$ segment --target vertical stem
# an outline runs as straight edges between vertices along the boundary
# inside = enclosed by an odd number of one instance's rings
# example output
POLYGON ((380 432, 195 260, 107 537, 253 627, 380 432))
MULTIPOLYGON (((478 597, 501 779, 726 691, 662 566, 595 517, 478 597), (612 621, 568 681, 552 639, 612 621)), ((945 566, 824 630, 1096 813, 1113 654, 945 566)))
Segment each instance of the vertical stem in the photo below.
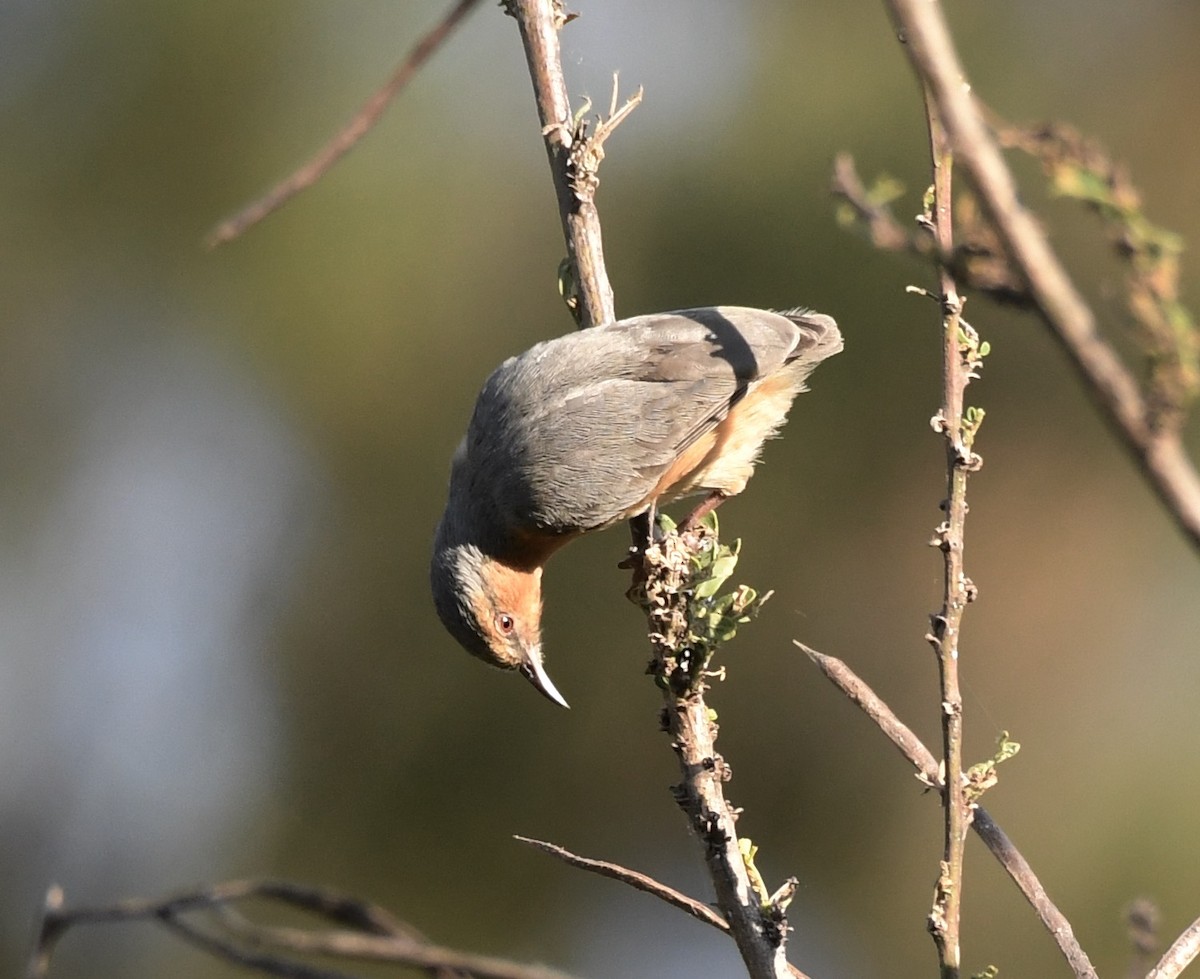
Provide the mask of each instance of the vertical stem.
MULTIPOLYGON (((960 972, 960 921, 965 839, 970 820, 963 782, 962 703, 958 673, 958 643, 962 613, 973 592, 963 566, 967 476, 974 457, 963 441, 964 390, 969 380, 969 369, 963 358, 960 339, 962 302, 952 275, 943 264, 939 266, 939 297, 943 320, 943 395, 939 425, 946 441, 947 467, 946 519, 939 528, 936 540, 944 555, 944 594, 941 612, 934 617, 930 639, 938 658, 940 676, 944 770, 942 791, 944 818, 944 853, 929 924, 938 951, 942 979, 958 979, 960 972)), ((925 101, 929 129, 934 181, 930 216, 939 254, 950 255, 953 248, 952 205, 952 151, 935 104, 926 90, 925 101)))
POLYGON ((604 263, 599 215, 594 203, 595 173, 581 166, 573 153, 582 136, 573 116, 562 68, 558 31, 567 19, 561 0, 506 0, 506 9, 517 20, 529 68, 572 270, 572 278, 582 301, 576 312, 580 325, 584 327, 616 320, 614 299, 604 263))
POLYGON ((726 799, 722 782, 729 777, 729 768, 715 748, 717 729, 701 685, 681 697, 668 690, 665 695, 668 727, 684 779, 675 789, 676 798, 689 817, 693 829, 704 848, 705 861, 716 892, 717 904, 728 922, 750 979, 781 979, 791 974, 786 958, 787 924, 782 909, 766 908, 752 886, 739 844, 736 823, 738 812, 726 799), (775 921, 768 919, 768 912, 778 915, 775 921))
POLYGON ((691 633, 692 559, 703 543, 703 536, 694 532, 671 533, 647 547, 642 557, 646 576, 638 603, 646 611, 654 657, 652 671, 664 694, 663 728, 670 735, 683 778, 671 791, 704 849, 705 862, 716 892, 717 904, 730 927, 750 979, 787 979, 801 974, 786 962, 787 935, 786 900, 767 896, 756 887, 738 836, 737 823, 740 811, 726 797, 725 786, 732 774, 729 766, 716 749, 718 730, 715 713, 706 705, 706 673, 693 674, 683 661, 695 652, 688 637, 691 633))
MULTIPOLYGON (((715 749, 717 724, 703 697, 702 682, 681 697, 667 690, 664 726, 670 732, 684 777, 675 794, 705 849, 705 858, 721 908, 751 979, 786 979, 801 974, 786 961, 787 924, 782 901, 764 904, 752 884, 735 829, 737 812, 724 797, 723 783, 729 776, 728 767, 715 749)), ((601 143, 641 95, 637 95, 617 111, 615 93, 610 117, 589 141, 572 114, 562 70, 558 31, 567 19, 561 0, 504 0, 505 10, 517 20, 525 50, 572 266, 573 280, 580 293, 580 326, 615 321, 613 297, 604 267, 599 218, 594 202, 601 143)), ((685 607, 678 610, 664 602, 657 610, 686 627, 685 602, 677 582, 673 594, 685 607)), ((687 554, 671 564, 671 575, 680 575, 688 566, 687 554)), ((635 533, 635 541, 645 540, 648 527, 635 533)), ((666 655, 656 647, 656 657, 666 655)))

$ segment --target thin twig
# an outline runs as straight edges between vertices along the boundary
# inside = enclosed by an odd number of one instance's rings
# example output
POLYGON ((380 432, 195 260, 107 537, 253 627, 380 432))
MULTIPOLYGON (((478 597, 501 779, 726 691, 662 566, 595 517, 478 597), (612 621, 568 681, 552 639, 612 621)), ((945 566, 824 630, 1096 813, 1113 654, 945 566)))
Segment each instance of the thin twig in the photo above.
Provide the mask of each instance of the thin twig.
POLYGON ((902 251, 924 256, 932 252, 933 244, 928 234, 911 233, 897 220, 890 207, 874 199, 871 192, 863 185, 852 156, 847 153, 839 153, 835 159, 831 188, 832 193, 843 200, 869 232, 872 244, 879 249, 890 251, 902 251))
POLYGON ((171 915, 162 915, 157 919, 165 928, 209 955, 257 972, 286 979, 356 979, 351 973, 307 965, 270 952, 245 949, 184 919, 171 915))
MULTIPOLYGON (((517 840, 527 843, 578 868, 620 881, 654 896, 725 933, 730 931, 728 922, 710 907, 648 876, 620 865, 581 856, 555 844, 521 836, 514 836, 517 840)), ((794 979, 810 979, 807 975, 795 966, 789 964, 789 975, 794 979)))
POLYGON ((555 844, 517 835, 515 839, 535 847, 571 865, 627 884, 637 889, 654 896, 723 932, 729 933, 729 924, 722 916, 707 905, 686 895, 681 892, 646 875, 614 863, 581 856, 555 844))
POLYGON ((569 19, 560 0, 504 0, 507 11, 517 20, 526 54, 545 146, 552 173, 570 265, 570 290, 578 290, 578 298, 567 292, 568 304, 578 323, 584 327, 616 320, 615 304, 604 261, 601 229, 595 198, 604 141, 641 100, 641 89, 618 109, 615 78, 610 118, 601 121, 594 136, 588 137, 583 113, 573 115, 562 68, 558 31, 569 19))
MULTIPOLYGON (((1070 923, 1050 898, 1031 867, 983 807, 976 804, 971 826, 1016 884, 1056 943, 1077 979, 1097 979, 1096 971, 1075 936, 1070 923)), ((937 761, 916 735, 900 721, 881 698, 841 660, 816 651, 797 641, 795 645, 807 655, 829 680, 871 719, 914 767, 921 782, 929 787, 938 787, 942 781, 937 761)))
POLYGON ((1148 974, 1146 979, 1176 979, 1183 971, 1200 953, 1200 919, 1197 919, 1180 935, 1156 965, 1148 974))
POLYGON ((940 5, 932 0, 885 0, 909 56, 920 78, 928 85, 961 163, 967 170, 1002 241, 1023 277, 1041 316, 1069 356, 1087 388, 1120 437, 1163 504, 1194 547, 1200 548, 1200 480, 1177 432, 1152 426, 1151 412, 1134 377, 1096 329, 1095 316, 1073 284, 1032 215, 1021 205, 1014 181, 970 91, 940 5))
MULTIPOLYGON (((963 303, 952 273, 944 263, 939 263, 939 304, 942 316, 943 383, 942 402, 934 427, 943 434, 946 449, 947 495, 942 505, 945 517, 931 541, 944 553, 943 607, 933 618, 928 638, 938 658, 945 776, 942 785, 944 820, 944 852, 928 926, 937 947, 942 979, 958 979, 961 964, 960 927, 966 833, 971 816, 963 784, 963 706, 958 676, 959 640, 963 614, 975 591, 964 572, 964 559, 967 475, 980 464, 964 435, 964 395, 973 371, 964 356, 961 334, 968 329, 961 317, 963 303)), ((953 155, 935 103, 926 91, 925 101, 933 172, 933 193, 929 212, 922 218, 931 230, 940 255, 953 253, 952 194, 953 155)))
POLYGON ((220 223, 205 239, 206 246, 212 248, 234 239, 281 207, 299 193, 313 184, 364 137, 376 124, 386 108, 445 40, 478 0, 458 0, 438 24, 421 38, 383 86, 372 95, 350 122, 308 161, 264 195, 220 223))
POLYGON ((225 917, 222 922, 241 940, 253 946, 285 949, 289 952, 315 956, 330 956, 367 961, 396 962, 427 969, 441 969, 468 973, 477 979, 567 979, 566 974, 559 970, 538 965, 527 965, 493 957, 464 952, 400 937, 368 935, 343 930, 329 931, 312 931, 290 927, 267 926, 225 917))
MULTIPOLYGON (((377 939, 385 949, 393 941, 397 949, 418 959, 426 957, 434 960, 429 964, 420 966, 430 979, 478 979, 456 963, 462 953, 439 949, 418 931, 405 923, 392 919, 387 933, 375 933, 369 924, 364 928, 365 934, 341 930, 319 932, 317 942, 335 942, 348 936, 352 939, 365 937, 369 941, 377 939)), ((341 956, 348 958, 373 958, 373 955, 356 955, 354 947, 311 948, 308 939, 313 933, 292 928, 286 929, 259 924, 249 919, 234 906, 226 903, 212 909, 213 916, 231 936, 247 946, 258 948, 281 944, 291 951, 312 955, 341 956)))
POLYGON ((1072 126, 1054 122, 1015 127, 982 106, 981 108, 1001 147, 1015 147, 1039 160, 1056 193, 1077 200, 1100 217, 1117 258, 1126 270, 1127 331, 1145 358, 1147 369, 1143 387, 1151 430, 1180 429, 1186 421, 1189 406, 1200 391, 1200 337, 1190 313, 1179 298, 1180 257, 1185 245, 1179 236, 1153 223, 1144 212, 1141 196, 1126 167, 1112 159, 1096 140, 1084 136, 1072 126))
POLYGON ((444 979, 468 974, 479 979, 570 979, 566 974, 555 969, 462 952, 429 943, 420 933, 378 906, 327 890, 272 880, 236 880, 154 899, 133 899, 102 906, 65 907, 61 888, 49 889, 38 934, 27 965, 26 979, 43 979, 48 973, 54 947, 63 934, 74 925, 137 920, 155 921, 208 952, 259 972, 298 979, 348 979, 347 974, 298 962, 292 956, 301 955, 387 962, 422 968, 444 979), (312 912, 323 919, 349 927, 316 931, 258 924, 233 913, 233 906, 247 899, 267 900, 312 912), (204 912, 217 915, 207 928, 190 921, 187 916, 204 912))

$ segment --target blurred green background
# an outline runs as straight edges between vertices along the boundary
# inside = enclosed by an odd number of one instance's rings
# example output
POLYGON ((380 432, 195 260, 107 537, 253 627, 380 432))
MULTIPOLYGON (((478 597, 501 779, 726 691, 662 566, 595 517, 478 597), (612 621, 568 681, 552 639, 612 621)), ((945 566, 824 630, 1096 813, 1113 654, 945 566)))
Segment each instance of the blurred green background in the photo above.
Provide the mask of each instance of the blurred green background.
MULTIPOLYGON (((381 902, 443 944, 548 963, 595 978, 740 975, 730 942, 646 897, 564 867, 510 840, 520 832, 641 869, 707 899, 698 851, 667 791, 677 772, 657 721, 638 612, 624 600, 623 529, 571 546, 548 569, 546 635, 550 670, 574 708, 569 714, 464 655, 439 628, 427 593, 426 560, 452 453, 484 376, 504 357, 572 327, 554 286, 563 244, 515 23, 486 3, 424 71, 365 142, 317 187, 236 243, 209 253, 200 244, 210 226, 293 168, 340 126, 443 10, 445 3, 7 0, 0 7, 0 502, 4 509, 0 587, 0 973, 16 972, 44 889, 57 881, 72 902, 104 902, 237 875, 269 874, 336 886, 381 902)), ((921 109, 911 75, 878 3, 580 2, 563 39, 570 91, 606 105, 612 71, 646 100, 608 144, 599 199, 619 313, 704 304, 810 305, 840 320, 847 351, 820 369, 746 493, 721 510, 724 534, 745 540, 738 578, 777 595, 725 656, 732 680, 714 690, 734 799, 771 885, 797 874, 792 959, 816 977, 930 976, 935 957, 924 927, 940 852, 939 810, 891 748, 790 645, 793 637, 848 660, 931 745, 938 725, 935 663, 921 637, 939 595, 940 557, 924 544, 939 518, 944 456, 927 423, 939 400, 939 342, 932 308, 903 289, 930 274, 837 228, 827 189, 833 155, 852 150, 865 176, 886 169, 911 189, 898 214, 915 214, 927 179, 921 109)), ((975 299, 967 313, 994 350, 970 400, 987 408, 968 529, 968 569, 982 591, 966 622, 963 647, 969 756, 985 758, 1002 728, 1025 746, 985 802, 1030 860, 1105 975, 1122 974, 1129 956, 1121 909, 1141 894, 1158 900, 1168 936, 1200 913, 1196 812, 1200 802, 1200 564, 1162 513, 1038 324, 975 299)), ((1011 119, 1072 119, 1131 165, 1150 215, 1195 242, 1200 235, 1200 6, 1175 0, 953 3, 949 11, 978 93, 1011 119)), ((998 963, 1002 976, 1065 976, 1055 948, 992 859, 971 840, 965 903, 965 969, 998 963)), ((62 943, 54 976, 209 976, 232 974, 145 924, 74 931, 62 943)), ((1071 205, 1044 199, 1034 167, 1019 166, 1028 192, 1110 325, 1121 322, 1121 272, 1071 205)), ((1198 296, 1196 263, 1185 268, 1184 297, 1198 296)))

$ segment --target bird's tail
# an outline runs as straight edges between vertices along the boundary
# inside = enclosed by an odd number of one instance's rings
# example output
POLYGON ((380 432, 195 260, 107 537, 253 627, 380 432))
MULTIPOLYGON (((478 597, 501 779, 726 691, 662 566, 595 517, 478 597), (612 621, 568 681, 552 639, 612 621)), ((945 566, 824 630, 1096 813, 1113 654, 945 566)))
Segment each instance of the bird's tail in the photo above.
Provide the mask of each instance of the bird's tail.
POLYGON ((801 360, 813 366, 843 350, 843 340, 836 321, 830 316, 816 312, 806 307, 795 308, 775 311, 788 319, 801 329, 802 336, 789 360, 801 360))

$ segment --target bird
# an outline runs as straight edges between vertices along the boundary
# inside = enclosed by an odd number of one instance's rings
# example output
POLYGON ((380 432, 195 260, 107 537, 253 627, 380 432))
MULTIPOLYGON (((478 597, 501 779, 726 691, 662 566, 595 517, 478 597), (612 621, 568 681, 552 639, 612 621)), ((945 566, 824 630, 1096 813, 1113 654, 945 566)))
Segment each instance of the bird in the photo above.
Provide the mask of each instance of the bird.
POLYGON ((539 343, 502 363, 484 382, 465 435, 453 456, 446 507, 435 532, 430 578, 436 612, 449 633, 470 653, 496 668, 520 671, 540 693, 563 707, 569 706, 546 672, 541 639, 542 571, 551 555, 575 538, 639 516, 688 496, 705 496, 689 521, 744 489, 766 440, 777 433, 814 366, 842 350, 843 340, 834 318, 801 307, 777 311, 736 306, 713 306, 642 315, 588 328, 539 343))

